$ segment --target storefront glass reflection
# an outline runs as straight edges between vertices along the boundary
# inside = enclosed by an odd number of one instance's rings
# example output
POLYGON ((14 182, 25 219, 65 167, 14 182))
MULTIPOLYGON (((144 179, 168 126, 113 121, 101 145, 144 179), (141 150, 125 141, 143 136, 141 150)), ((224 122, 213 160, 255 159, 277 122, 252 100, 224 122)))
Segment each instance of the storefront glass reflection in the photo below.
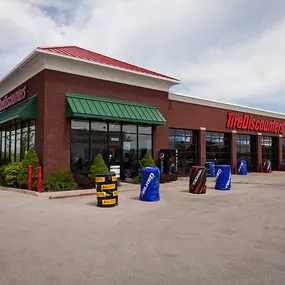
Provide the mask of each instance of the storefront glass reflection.
POLYGON ((148 153, 152 154, 152 127, 144 125, 128 124, 101 122, 72 120, 71 127, 71 168, 73 172, 88 173, 90 165, 98 153, 101 153, 105 162, 110 169, 115 166, 116 169, 120 168, 121 179, 130 179, 138 175, 139 161, 148 153), (77 160, 79 156, 81 160, 77 160))
POLYGON ((72 171, 77 172, 88 172, 90 163, 89 156, 90 158, 89 151, 89 135, 90 137, 89 128, 89 122, 87 121, 82 121, 72 120, 71 125, 71 167, 72 171))
POLYGON ((256 136, 237 134, 236 141, 237 155, 237 159, 240 160, 245 160, 247 163, 247 170, 250 171, 255 171, 256 167, 256 136))
POLYGON ((180 129, 172 129, 170 128, 168 132, 168 149, 175 149, 178 151, 178 155, 177 170, 179 175, 188 175, 191 166, 197 164, 197 157, 198 159, 197 153, 198 149, 197 140, 197 132, 192 130, 180 129))
POLYGON ((276 137, 262 136, 261 140, 262 148, 262 158, 263 162, 266 160, 270 160, 272 164, 272 168, 273 170, 277 170, 278 169, 277 152, 277 139, 276 137))
POLYGON ((30 148, 35 146, 35 121, 30 121, 24 122, 18 121, 20 122, 15 123, 3 128, 1 132, 0 131, 1 137, 0 141, 1 145, 1 163, 7 163, 17 161, 21 161, 27 152, 30 148))
POLYGON ((230 164, 230 159, 229 138, 229 134, 225 133, 213 132, 206 132, 206 158, 207 162, 214 162, 217 164, 230 164))

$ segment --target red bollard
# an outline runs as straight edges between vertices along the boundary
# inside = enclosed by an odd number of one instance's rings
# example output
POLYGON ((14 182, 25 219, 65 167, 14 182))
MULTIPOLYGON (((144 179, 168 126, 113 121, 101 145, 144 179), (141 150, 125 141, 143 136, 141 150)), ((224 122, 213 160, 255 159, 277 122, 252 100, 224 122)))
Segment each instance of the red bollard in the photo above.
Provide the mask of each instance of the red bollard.
POLYGON ((28 190, 32 190, 32 166, 28 166, 28 190))
POLYGON ((37 186, 38 192, 42 192, 42 167, 40 166, 38 166, 38 171, 37 186))

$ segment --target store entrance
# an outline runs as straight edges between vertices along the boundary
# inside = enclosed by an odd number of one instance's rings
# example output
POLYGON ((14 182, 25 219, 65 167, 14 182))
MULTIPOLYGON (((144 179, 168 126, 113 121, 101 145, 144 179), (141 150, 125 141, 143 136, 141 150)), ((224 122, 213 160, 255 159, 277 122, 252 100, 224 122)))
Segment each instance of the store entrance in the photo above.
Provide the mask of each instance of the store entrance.
POLYGON ((245 160, 247 163, 247 170, 250 172, 256 171, 256 157, 257 159, 256 152, 256 136, 238 134, 236 139, 237 141, 237 160, 245 160))
POLYGON ((277 155, 278 157, 277 144, 277 139, 276 137, 262 136, 261 140, 262 148, 262 156, 263 164, 266 160, 270 160, 272 165, 272 170, 278 170, 278 160, 277 155))
POLYGON ((114 172, 120 173, 121 153, 121 128, 120 124, 109 124, 109 158, 108 156, 109 162, 109 166, 111 171, 116 171, 114 172))
POLYGON ((175 129, 169 128, 168 133, 168 149, 177 149, 177 172, 179 176, 189 176, 190 166, 197 165, 198 161, 198 148, 197 137, 198 139, 197 131, 193 130, 181 129, 175 129))
POLYGON ((216 164, 225 165, 230 165, 230 137, 228 133, 208 132, 206 132, 206 161, 209 162, 215 162, 216 164))
MULTIPOLYGON (((122 180, 129 181, 130 181, 135 177, 138 175, 138 167, 139 169, 138 160, 138 153, 137 148, 138 142, 137 131, 137 127, 136 125, 132 125, 124 124, 122 127, 122 164, 121 162, 122 169, 121 173, 122 177, 122 180)), ((145 152, 144 155, 146 154, 145 152)))

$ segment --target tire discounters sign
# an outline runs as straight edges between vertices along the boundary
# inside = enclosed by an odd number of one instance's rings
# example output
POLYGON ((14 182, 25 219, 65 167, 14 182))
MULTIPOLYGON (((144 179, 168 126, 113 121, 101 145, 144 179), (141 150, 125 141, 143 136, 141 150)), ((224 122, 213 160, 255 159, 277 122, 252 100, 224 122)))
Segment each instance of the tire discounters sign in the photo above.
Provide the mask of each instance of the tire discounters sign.
POLYGON ((28 89, 26 85, 15 92, 0 99, 0 112, 1 112, 14 105, 23 100, 27 97, 27 93, 28 89))
POLYGON ((232 129, 236 129, 256 131, 261 131, 273 133, 277 133, 282 134, 284 131, 284 123, 281 123, 275 120, 262 120, 256 119, 252 116, 251 115, 245 114, 242 116, 237 116, 232 112, 228 112, 227 117, 226 127, 232 129))

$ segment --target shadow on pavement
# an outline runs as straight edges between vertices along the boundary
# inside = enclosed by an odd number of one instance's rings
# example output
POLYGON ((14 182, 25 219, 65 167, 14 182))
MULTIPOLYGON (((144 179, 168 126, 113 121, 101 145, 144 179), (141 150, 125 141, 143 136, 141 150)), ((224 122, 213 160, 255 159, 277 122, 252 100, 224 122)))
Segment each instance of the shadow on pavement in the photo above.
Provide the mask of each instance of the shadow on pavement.
POLYGON ((96 206, 97 208, 97 202, 88 202, 90 203, 86 203, 86 205, 91 206, 96 206))
POLYGON ((134 197, 129 198, 132 200, 139 200, 139 197, 136 196, 134 197))

